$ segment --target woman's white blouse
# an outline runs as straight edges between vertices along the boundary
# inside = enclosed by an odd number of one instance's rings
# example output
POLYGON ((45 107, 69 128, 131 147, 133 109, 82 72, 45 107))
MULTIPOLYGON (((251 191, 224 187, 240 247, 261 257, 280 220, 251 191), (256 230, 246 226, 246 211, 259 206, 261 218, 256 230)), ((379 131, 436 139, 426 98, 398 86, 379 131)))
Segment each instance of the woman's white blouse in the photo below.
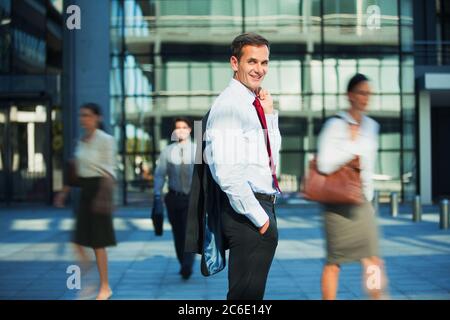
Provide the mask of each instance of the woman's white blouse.
POLYGON ((110 135, 101 130, 97 129, 94 133, 92 138, 87 142, 80 140, 77 145, 75 153, 75 157, 77 161, 77 165, 78 175, 83 178, 94 177, 100 177, 105 175, 101 172, 105 171, 109 173, 114 177, 116 177, 115 171, 116 155, 116 146, 115 139, 110 135))
POLYGON ((369 202, 373 199, 374 189, 373 179, 378 147, 379 124, 374 120, 367 116, 362 117, 358 138, 352 142, 349 124, 358 124, 347 111, 338 113, 341 118, 334 117, 326 121, 318 139, 318 151, 317 160, 318 170, 326 175, 336 171, 343 165, 353 159, 356 155, 360 155, 361 171, 361 177, 364 195, 369 202))

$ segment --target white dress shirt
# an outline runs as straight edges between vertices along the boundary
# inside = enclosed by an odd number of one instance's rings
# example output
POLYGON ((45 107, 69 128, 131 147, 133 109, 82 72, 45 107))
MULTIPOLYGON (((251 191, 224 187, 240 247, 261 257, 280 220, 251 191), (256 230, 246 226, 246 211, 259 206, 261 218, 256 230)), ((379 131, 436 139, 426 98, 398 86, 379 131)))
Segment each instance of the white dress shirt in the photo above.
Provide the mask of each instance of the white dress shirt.
POLYGON ((192 180, 193 168, 194 170, 196 144, 189 140, 183 143, 175 142, 166 147, 161 153, 154 175, 154 195, 160 196, 166 180, 166 176, 168 176, 169 184, 169 188, 178 192, 189 193, 192 180), (183 181, 183 174, 182 170, 188 170, 189 172, 186 178, 187 181, 183 181), (184 185, 185 184, 189 185, 188 190, 184 185))
MULTIPOLYGON (((274 187, 263 130, 253 103, 256 95, 236 79, 232 79, 228 86, 213 103, 207 123, 205 137, 206 143, 205 156, 211 172, 214 179, 227 195, 233 208, 236 212, 248 217, 255 226, 260 227, 267 222, 268 216, 255 197, 254 193, 274 194, 278 192, 274 187)), ((274 114, 265 114, 267 123, 272 155, 274 163, 278 163, 281 138, 278 126, 278 112, 274 110, 274 114)))
POLYGON ((374 120, 364 115, 360 124, 358 137, 353 142, 351 135, 349 124, 358 124, 348 112, 341 112, 337 114, 345 119, 333 118, 328 120, 321 131, 318 141, 318 155, 317 160, 318 170, 326 175, 336 171, 343 165, 353 159, 356 155, 360 156, 362 186, 365 197, 368 201, 372 201, 374 192, 373 179, 378 146, 378 142, 379 124, 374 120))
POLYGON ((115 171, 116 157, 116 143, 114 137, 97 128, 93 134, 89 141, 79 140, 76 148, 75 155, 77 162, 78 175, 83 178, 95 177, 99 177, 103 176, 105 171, 112 175, 114 177, 116 177, 115 171))

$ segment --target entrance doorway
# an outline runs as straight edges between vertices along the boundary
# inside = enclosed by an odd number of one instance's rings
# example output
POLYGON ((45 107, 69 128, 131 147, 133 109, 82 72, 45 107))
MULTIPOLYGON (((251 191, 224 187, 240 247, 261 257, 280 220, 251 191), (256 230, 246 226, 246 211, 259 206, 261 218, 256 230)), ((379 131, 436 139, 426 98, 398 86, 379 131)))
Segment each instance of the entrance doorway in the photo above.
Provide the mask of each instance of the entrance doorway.
POLYGON ((26 101, 0 100, 0 202, 8 204, 14 202, 50 202, 52 186, 51 150, 50 145, 51 134, 50 130, 49 101, 26 101))
POLYGON ((432 153, 432 194, 434 200, 438 200, 443 197, 450 197, 450 140, 449 142, 450 134, 450 107, 431 107, 431 113, 432 153))

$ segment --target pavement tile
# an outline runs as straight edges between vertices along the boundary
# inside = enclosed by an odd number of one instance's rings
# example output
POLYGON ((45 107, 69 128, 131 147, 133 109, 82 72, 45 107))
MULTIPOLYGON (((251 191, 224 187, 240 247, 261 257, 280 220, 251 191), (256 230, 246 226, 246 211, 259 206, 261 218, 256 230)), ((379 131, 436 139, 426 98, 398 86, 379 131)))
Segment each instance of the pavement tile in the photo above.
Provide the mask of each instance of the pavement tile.
MULTIPOLYGON (((72 247, 69 243, 73 222, 71 209, 38 208, 2 209, 0 214, 0 299, 63 299, 72 300, 78 298, 78 290, 67 290, 67 267, 77 263, 72 247)), ((149 208, 128 208, 120 208, 115 217, 118 246, 108 249, 110 283, 114 293, 113 300, 144 300, 148 299, 171 300, 222 300, 226 298, 227 286, 227 269, 214 276, 206 278, 199 273, 199 255, 194 267, 194 273, 189 281, 182 281, 178 273, 179 267, 175 255, 170 228, 168 222, 163 237, 155 237, 148 216, 149 208)), ((386 206, 381 205, 378 217, 380 228, 380 248, 389 280, 389 295, 391 299, 407 300, 412 299, 450 299, 450 230, 439 230, 437 213, 424 213, 424 222, 413 223, 407 206, 401 208, 402 214, 395 218, 390 217, 386 206)), ((325 256, 321 214, 318 206, 278 206, 277 211, 279 234, 279 243, 267 283, 265 298, 277 300, 281 299, 292 300, 321 299, 320 280, 325 256)), ((367 298, 362 287, 360 263, 342 265, 338 300, 363 300, 367 298)), ((93 270, 82 277, 82 286, 98 284, 98 275, 94 265, 93 270)))

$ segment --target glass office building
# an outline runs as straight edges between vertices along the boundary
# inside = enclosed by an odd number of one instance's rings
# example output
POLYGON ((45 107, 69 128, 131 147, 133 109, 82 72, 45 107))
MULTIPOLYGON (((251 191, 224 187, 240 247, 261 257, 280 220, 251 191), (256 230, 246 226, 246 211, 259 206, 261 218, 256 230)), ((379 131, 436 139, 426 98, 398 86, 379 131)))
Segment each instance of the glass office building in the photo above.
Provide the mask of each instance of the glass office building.
POLYGON ((270 68, 264 84, 272 93, 280 115, 280 130, 283 138, 279 170, 282 189, 287 195, 298 191, 309 160, 316 150, 317 136, 324 119, 349 106, 345 93, 347 82, 354 73, 361 72, 370 77, 374 93, 368 113, 381 124, 380 145, 375 180, 382 200, 391 192, 396 191, 407 201, 417 193, 415 80, 414 73, 413 0, 283 0, 278 1, 256 0, 111 0, 111 71, 110 75, 111 123, 120 149, 120 202, 129 204, 151 199, 152 173, 161 149, 169 143, 173 116, 187 116, 194 120, 199 119, 205 114, 218 94, 226 87, 232 76, 229 64, 229 45, 234 37, 243 32, 258 32, 271 42, 270 68))
POLYGON ((63 147, 61 112, 61 101, 60 78, 62 70, 62 30, 61 1, 25 0, 0 0, 0 203, 25 202, 51 202, 53 190, 58 190, 62 188, 61 165, 61 158, 63 147))

